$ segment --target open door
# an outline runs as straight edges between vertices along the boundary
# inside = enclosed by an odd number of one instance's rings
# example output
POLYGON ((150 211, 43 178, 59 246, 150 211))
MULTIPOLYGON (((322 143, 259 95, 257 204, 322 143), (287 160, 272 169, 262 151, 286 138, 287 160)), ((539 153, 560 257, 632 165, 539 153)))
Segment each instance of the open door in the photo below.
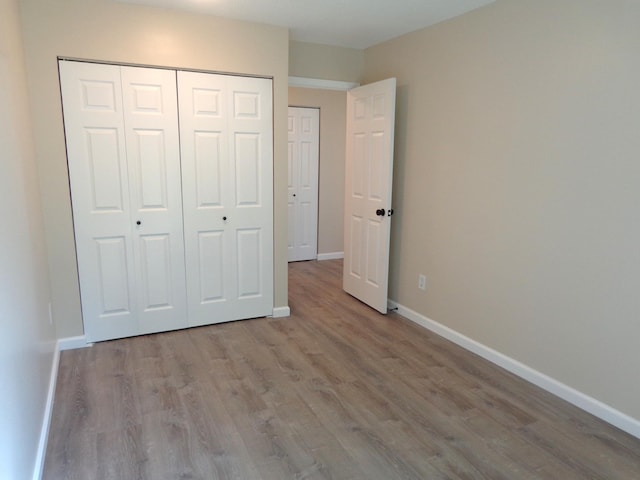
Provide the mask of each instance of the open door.
POLYGON ((387 314, 387 304, 390 236, 393 160, 396 78, 386 80, 355 88, 347 92, 347 126, 346 149, 344 250, 343 287, 345 291, 382 313, 387 314))

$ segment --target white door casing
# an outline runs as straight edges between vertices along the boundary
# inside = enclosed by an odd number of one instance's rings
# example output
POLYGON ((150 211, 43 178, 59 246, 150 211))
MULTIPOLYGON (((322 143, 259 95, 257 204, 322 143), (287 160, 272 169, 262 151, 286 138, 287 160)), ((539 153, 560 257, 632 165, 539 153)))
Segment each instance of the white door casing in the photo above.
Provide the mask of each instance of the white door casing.
POLYGON ((66 61, 59 62, 63 103, 82 308, 87 341, 97 341, 177 328, 186 327, 186 316, 180 187, 175 73, 160 70, 66 61))
POLYGON ((347 125, 346 148, 344 250, 343 287, 345 291, 382 313, 387 313, 387 306, 392 187, 396 78, 386 80, 355 88, 347 92, 347 125))
POLYGON ((319 109, 313 108, 289 107, 288 114, 288 261, 295 261, 317 259, 318 211, 319 136, 319 109))
POLYGON ((190 72, 178 72, 183 198, 189 325, 198 325, 270 315, 273 310, 273 190, 272 91, 271 79, 236 77, 190 72))

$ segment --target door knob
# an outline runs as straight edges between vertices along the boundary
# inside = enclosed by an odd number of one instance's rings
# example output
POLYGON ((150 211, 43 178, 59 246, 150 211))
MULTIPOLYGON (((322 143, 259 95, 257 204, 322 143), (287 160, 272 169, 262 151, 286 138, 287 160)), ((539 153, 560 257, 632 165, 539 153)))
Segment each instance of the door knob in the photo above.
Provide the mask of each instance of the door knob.
POLYGON ((377 209, 376 211, 376 215, 379 216, 384 216, 386 212, 385 213, 385 209, 377 209))
POLYGON ((226 218, 228 217, 224 216, 222 217, 223 221, 226 221, 228 219, 226 218))

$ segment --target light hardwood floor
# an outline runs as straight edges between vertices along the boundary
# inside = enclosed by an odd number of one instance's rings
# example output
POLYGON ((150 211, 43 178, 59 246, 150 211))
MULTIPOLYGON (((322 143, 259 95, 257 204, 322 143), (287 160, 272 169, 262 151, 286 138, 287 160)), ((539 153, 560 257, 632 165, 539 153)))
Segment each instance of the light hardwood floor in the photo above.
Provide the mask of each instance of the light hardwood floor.
POLYGON ((91 348, 62 352, 45 468, 44 479, 368 479, 640 479, 640 441, 394 314, 382 316, 340 290, 342 262, 336 261, 291 263, 289 282, 292 317, 243 321, 101 343, 91 348))

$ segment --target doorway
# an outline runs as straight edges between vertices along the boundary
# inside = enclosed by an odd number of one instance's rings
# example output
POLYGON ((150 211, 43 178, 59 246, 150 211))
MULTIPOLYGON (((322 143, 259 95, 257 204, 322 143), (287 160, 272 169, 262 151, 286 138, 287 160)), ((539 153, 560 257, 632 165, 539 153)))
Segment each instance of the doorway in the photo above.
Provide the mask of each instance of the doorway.
POLYGON ((318 108, 300 107, 289 107, 288 112, 288 262, 317 259, 318 247, 318 194, 319 172, 319 140, 320 136, 319 127, 320 112, 318 108))

